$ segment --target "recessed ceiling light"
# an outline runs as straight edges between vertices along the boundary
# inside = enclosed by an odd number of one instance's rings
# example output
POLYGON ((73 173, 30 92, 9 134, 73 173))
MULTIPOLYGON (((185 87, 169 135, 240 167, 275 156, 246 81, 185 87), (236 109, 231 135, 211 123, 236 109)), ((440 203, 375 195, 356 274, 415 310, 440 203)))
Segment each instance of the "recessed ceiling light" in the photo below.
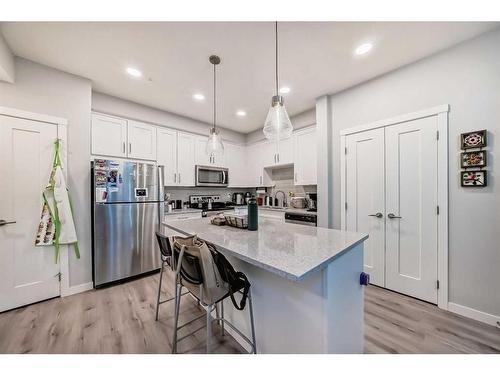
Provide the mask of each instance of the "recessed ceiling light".
POLYGON ((246 116, 246 112, 242 110, 238 110, 236 113, 237 116, 242 117, 246 116))
POLYGON ((289 87, 281 87, 279 91, 282 94, 286 94, 290 92, 291 91, 289 87))
POLYGON ((363 43, 356 48, 355 53, 357 55, 363 55, 367 53, 373 48, 373 44, 371 43, 363 43))
POLYGON ((137 69, 132 67, 128 67, 127 69, 126 67, 126 72, 130 75, 137 78, 142 76, 142 72, 141 71, 137 69))
POLYGON ((201 101, 205 99, 205 96, 201 94, 197 93, 198 94, 194 94, 193 97, 196 100, 201 101))

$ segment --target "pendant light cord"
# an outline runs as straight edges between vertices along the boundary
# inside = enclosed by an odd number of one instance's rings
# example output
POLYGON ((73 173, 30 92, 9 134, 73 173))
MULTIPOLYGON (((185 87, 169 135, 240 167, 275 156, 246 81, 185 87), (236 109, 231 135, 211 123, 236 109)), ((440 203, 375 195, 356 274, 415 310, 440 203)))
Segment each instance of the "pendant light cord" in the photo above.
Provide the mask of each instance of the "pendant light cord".
POLYGON ((279 94, 279 90, 278 88, 279 84, 278 79, 279 75, 278 70, 278 23, 279 22, 275 21, 275 75, 276 93, 277 97, 279 94))
POLYGON ((214 73, 213 82, 213 97, 214 101, 213 116, 213 128, 215 132, 216 126, 216 64, 213 64, 214 73))

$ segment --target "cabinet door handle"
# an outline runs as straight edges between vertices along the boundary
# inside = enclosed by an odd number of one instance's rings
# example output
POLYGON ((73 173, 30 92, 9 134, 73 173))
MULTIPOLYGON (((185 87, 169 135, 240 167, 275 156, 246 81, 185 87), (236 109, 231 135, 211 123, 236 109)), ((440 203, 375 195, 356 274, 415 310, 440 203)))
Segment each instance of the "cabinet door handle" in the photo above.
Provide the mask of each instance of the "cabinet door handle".
POLYGON ((182 174, 178 173, 178 178, 180 184, 181 182, 181 175, 182 174))
POLYGON ((280 161, 279 154, 277 154, 277 158, 279 164, 280 161))
POLYGON ((131 142, 129 142, 129 154, 133 153, 131 151, 131 142))
POLYGON ((174 183, 178 182, 177 181, 177 175, 178 174, 174 173, 174 183))
POLYGON ((368 216, 376 217, 378 218, 382 218, 383 216, 383 214, 379 212, 375 213, 377 214, 369 214, 368 216))
POLYGON ((17 222, 15 221, 8 221, 1 219, 0 222, 0 226, 8 225, 10 224, 14 224, 17 222))
POLYGON ((297 172, 295 172, 295 182, 297 182, 297 172))
POLYGON ((126 152, 126 146, 124 141, 123 144, 123 148, 122 146, 123 150, 123 154, 127 153, 126 152))

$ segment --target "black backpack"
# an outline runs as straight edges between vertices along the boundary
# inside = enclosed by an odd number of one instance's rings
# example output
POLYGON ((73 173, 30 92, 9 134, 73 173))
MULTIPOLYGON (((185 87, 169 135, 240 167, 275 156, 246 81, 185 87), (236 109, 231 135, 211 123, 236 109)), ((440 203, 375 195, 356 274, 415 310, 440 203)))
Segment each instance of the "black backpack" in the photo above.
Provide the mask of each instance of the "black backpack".
POLYGON ((229 291, 232 303, 236 309, 241 310, 245 308, 249 290, 251 285, 248 280, 245 274, 239 271, 235 271, 233 267, 223 254, 221 254, 213 245, 206 243, 211 252, 214 261, 221 277, 229 286, 229 291), (243 288, 242 297, 239 304, 237 302, 234 296, 235 293, 241 290, 243 288))

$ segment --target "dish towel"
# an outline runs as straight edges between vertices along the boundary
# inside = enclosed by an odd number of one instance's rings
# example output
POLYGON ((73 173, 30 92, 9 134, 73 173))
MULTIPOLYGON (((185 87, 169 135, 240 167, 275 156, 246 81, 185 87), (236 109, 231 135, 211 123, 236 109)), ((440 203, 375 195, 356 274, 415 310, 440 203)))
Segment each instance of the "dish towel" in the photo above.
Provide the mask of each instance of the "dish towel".
POLYGON ((73 244, 76 257, 80 259, 76 230, 73 217, 73 213, 67 185, 65 180, 60 157, 60 139, 55 140, 55 154, 51 173, 49 178, 49 182, 42 194, 44 203, 35 241, 36 246, 55 246, 55 261, 58 262, 59 258, 61 244, 73 244))

